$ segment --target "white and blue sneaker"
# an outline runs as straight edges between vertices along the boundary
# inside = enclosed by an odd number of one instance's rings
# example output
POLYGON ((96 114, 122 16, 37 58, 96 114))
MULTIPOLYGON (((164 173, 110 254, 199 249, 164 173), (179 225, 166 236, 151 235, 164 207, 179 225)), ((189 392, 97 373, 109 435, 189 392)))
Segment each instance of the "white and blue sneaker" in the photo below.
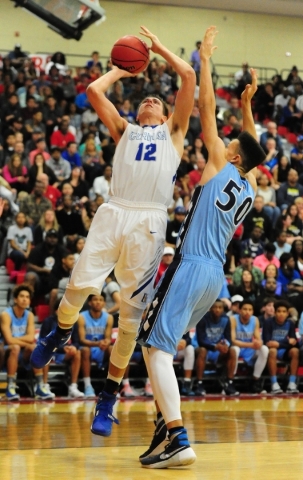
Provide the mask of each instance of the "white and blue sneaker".
POLYGON ((36 347, 33 351, 30 358, 30 362, 33 367, 37 369, 40 369, 51 362, 54 353, 58 348, 62 347, 67 344, 71 337, 71 332, 67 335, 61 335, 57 331, 57 329, 53 329, 46 337, 39 340, 36 347))
POLYGON ((46 400, 50 400, 54 398, 52 392, 48 392, 48 390, 43 386, 45 385, 38 384, 34 390, 35 395, 35 399, 46 400))
POLYGON ((153 438, 149 447, 144 453, 140 455, 139 460, 155 455, 162 452, 169 441, 168 436, 168 432, 163 416, 160 419, 154 422, 156 428, 154 432, 153 438))
POLYGON ((84 390, 84 397, 87 398, 95 398, 96 396, 95 390, 93 389, 92 385, 87 385, 84 390))
POLYGON ((99 395, 99 399, 96 405, 95 410, 95 416, 92 423, 91 428, 92 433, 102 436, 107 437, 111 435, 113 423, 119 424, 119 420, 114 417, 113 412, 113 408, 116 401, 116 395, 109 394, 105 392, 101 392, 99 395))
POLYGON ((10 401, 19 400, 20 398, 20 397, 16 392, 16 386, 13 384, 7 387, 5 395, 6 395, 6 399, 10 401))
POLYGON ((150 456, 140 459, 141 465, 146 468, 151 468, 158 469, 188 465, 192 464, 196 459, 196 454, 190 446, 187 435, 187 432, 185 428, 182 428, 181 430, 173 434, 170 438, 170 442, 161 453, 157 454, 159 455, 150 456))

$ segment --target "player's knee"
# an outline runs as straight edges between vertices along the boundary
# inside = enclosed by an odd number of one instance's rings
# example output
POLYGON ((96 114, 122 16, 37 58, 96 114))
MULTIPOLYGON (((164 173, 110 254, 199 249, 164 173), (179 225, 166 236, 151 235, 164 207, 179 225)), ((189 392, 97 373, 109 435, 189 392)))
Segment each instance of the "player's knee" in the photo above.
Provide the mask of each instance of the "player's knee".
POLYGON ((196 348, 196 357, 204 360, 206 358, 207 354, 207 350, 203 347, 200 347, 196 348))
POLYGON ((229 350, 229 354, 230 358, 234 360, 234 359, 238 359, 239 354, 239 350, 234 346, 231 346, 229 350))
POLYGON ((126 368, 128 364, 135 347, 136 343, 135 339, 137 334, 137 330, 133 331, 128 331, 123 329, 119 327, 118 335, 111 354, 111 361, 116 367, 121 369, 126 368))
POLYGON ((10 354, 16 356, 18 356, 21 350, 21 347, 18 345, 13 344, 13 345, 10 346, 10 354))
POLYGON ((91 349, 87 346, 83 346, 85 347, 82 347, 80 352, 81 358, 85 360, 90 358, 91 353, 91 349))

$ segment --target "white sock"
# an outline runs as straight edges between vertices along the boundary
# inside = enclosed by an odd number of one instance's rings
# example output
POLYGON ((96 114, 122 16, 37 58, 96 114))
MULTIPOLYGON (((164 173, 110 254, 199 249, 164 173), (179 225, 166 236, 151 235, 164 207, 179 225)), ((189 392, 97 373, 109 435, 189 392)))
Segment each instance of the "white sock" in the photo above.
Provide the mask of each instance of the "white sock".
POLYGON ((77 389, 77 383, 71 383, 70 388, 73 389, 77 389))
POLYGON ((130 386, 129 381, 129 379, 123 379, 122 382, 123 386, 130 386))
POLYGON ((180 398, 179 389, 173 366, 173 357, 172 355, 152 347, 147 349, 143 348, 142 350, 147 350, 144 353, 144 359, 148 354, 149 358, 149 367, 148 372, 152 387, 160 409, 166 424, 173 421, 182 419, 180 408, 180 398))
POLYGON ((89 386, 91 386, 91 378, 89 377, 84 377, 83 379, 85 388, 89 386))

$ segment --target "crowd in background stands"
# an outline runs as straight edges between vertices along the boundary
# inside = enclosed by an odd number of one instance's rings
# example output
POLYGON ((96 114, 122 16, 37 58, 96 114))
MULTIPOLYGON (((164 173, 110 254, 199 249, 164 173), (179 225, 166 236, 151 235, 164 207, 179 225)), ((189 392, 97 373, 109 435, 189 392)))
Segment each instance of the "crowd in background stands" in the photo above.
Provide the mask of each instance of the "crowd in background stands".
MULTIPOLYGON (((86 87, 111 67, 110 62, 102 66, 98 52, 94 52, 86 65, 73 71, 67 64, 64 53, 56 52, 43 70, 38 70, 17 45, 0 63, 0 196, 5 199, 3 215, 0 220, 0 267, 6 269, 9 259, 13 264, 13 271, 22 275, 17 277, 33 288, 32 311, 42 304, 48 304, 52 314, 58 299, 62 295, 75 261, 83 248, 88 230, 98 207, 108 201, 115 145, 107 129, 89 103, 86 94, 86 87)), ((258 189, 252 210, 238 228, 226 253, 227 260, 225 265, 226 281, 221 294, 227 312, 236 311, 235 304, 244 298, 254 302, 254 312, 262 321, 269 316, 265 306, 268 300, 287 299, 292 305, 291 313, 293 321, 298 322, 303 310, 303 84, 294 66, 285 82, 277 75, 260 87, 254 100, 254 118, 262 127, 260 142, 266 153, 265 163, 258 168, 258 189), (292 138, 291 148, 287 142, 285 138, 292 138)), ((172 202, 168 209, 167 244, 158 272, 163 273, 172 260, 178 232, 185 215, 193 192, 203 173, 208 155, 203 141, 197 100, 191 115, 180 166, 178 170, 172 202)), ((150 93, 165 99, 171 114, 178 89, 178 79, 173 69, 162 61, 152 59, 146 71, 136 77, 121 79, 108 92, 108 97, 127 122, 136 123, 136 111, 143 98, 150 93)), ((242 69, 235 74, 235 86, 224 89, 228 99, 227 108, 217 108, 218 133, 226 145, 240 133, 242 126, 241 93, 245 85, 251 81, 248 65, 243 63, 242 69)))

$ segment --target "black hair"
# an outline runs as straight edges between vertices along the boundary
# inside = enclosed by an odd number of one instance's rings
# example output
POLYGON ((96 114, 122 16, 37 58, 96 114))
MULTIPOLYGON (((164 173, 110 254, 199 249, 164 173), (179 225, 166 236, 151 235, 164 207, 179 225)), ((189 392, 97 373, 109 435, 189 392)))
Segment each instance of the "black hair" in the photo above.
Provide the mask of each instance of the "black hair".
POLYGON ((241 310, 243 306, 246 305, 250 305, 254 308, 252 309, 256 308, 254 306, 254 302, 253 302, 250 300, 246 300, 244 299, 241 303, 240 301, 239 307, 241 310))
POLYGON ((274 303, 276 303, 276 299, 273 297, 266 297, 263 301, 263 306, 265 306, 270 303, 276 304, 274 303))
POLYGON ((274 244, 270 242, 269 242, 264 245, 264 250, 269 253, 273 253, 273 255, 276 251, 276 248, 274 244))
POLYGON ((286 300, 280 299, 282 300, 279 300, 274 303, 274 308, 276 313, 276 310, 280 307, 285 307, 288 311, 291 307, 290 303, 286 300))
POLYGON ((240 142, 239 149, 239 153, 242 159, 242 167, 246 174, 247 173, 254 168, 263 163, 266 157, 266 155, 263 149, 258 142, 252 135, 245 131, 244 131, 238 136, 239 144, 240 142))
POLYGON ((286 264, 291 258, 294 258, 292 254, 290 253, 286 253, 286 252, 281 255, 279 261, 280 259, 280 268, 283 268, 286 264))
POLYGON ((14 288, 13 293, 13 298, 17 298, 21 291, 27 291, 29 293, 30 297, 31 298, 33 294, 32 288, 28 285, 24 284, 21 284, 14 288))
POLYGON ((155 94, 150 94, 145 97, 144 98, 140 103, 138 107, 138 111, 143 101, 147 98, 156 98, 161 101, 163 109, 163 114, 166 116, 168 116, 169 112, 167 105, 161 97, 155 94))
MULTIPOLYGON (((91 294, 90 296, 89 294, 87 301, 90 302, 94 296, 98 295, 99 294, 91 294)), ((103 300, 106 301, 106 293, 103 291, 101 291, 99 295, 101 296, 105 299, 103 300)))

